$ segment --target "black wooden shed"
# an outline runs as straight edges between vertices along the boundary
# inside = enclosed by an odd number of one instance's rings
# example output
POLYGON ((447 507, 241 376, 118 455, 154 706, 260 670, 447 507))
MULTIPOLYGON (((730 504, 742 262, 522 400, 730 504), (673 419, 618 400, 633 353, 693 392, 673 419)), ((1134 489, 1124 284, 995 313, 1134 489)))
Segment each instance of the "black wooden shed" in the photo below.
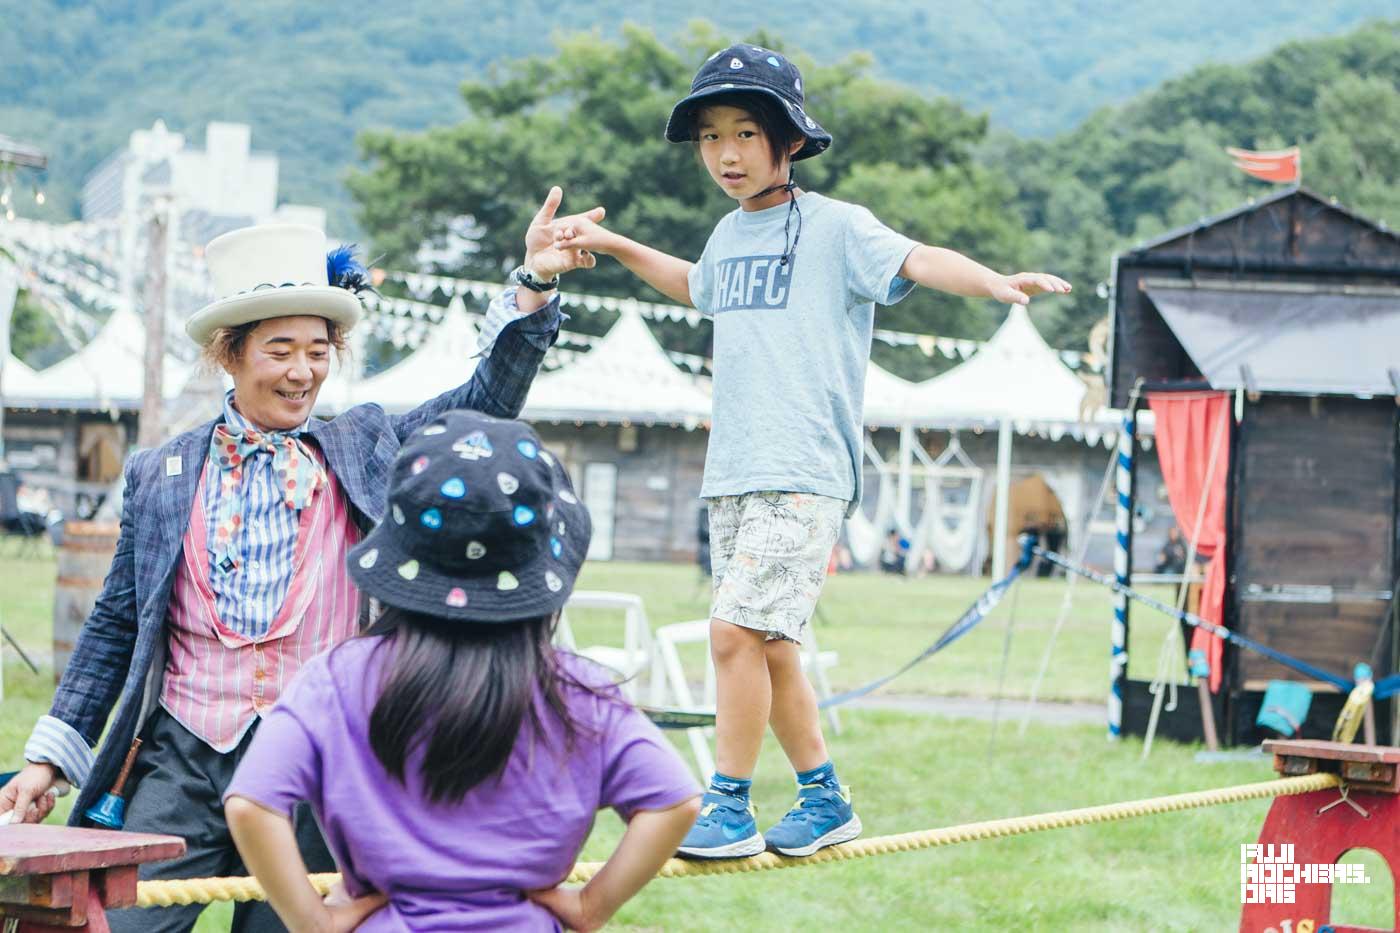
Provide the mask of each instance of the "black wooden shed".
MULTIPOLYGON (((1397 414, 1400 403, 1400 236, 1304 188, 1289 188, 1226 213, 1168 233, 1114 258, 1110 392, 1115 408, 1133 404, 1135 387, 1163 391, 1209 388, 1234 392, 1227 487, 1225 625, 1251 638, 1349 678, 1356 661, 1370 662, 1378 679, 1397 670, 1397 626, 1389 623, 1397 575, 1397 414)), ((1254 723, 1268 679, 1306 679, 1264 657, 1226 646, 1223 683, 1213 702, 1224 741, 1253 744, 1262 738, 1254 723)), ((1146 683, 1120 677, 1123 732, 1142 734, 1151 704, 1146 683)), ((1182 691, 1177 712, 1162 719, 1158 732, 1185 740, 1201 737, 1201 719, 1195 691, 1182 691)), ((1344 697, 1319 689, 1301 734, 1327 738, 1344 697)), ((1395 735, 1390 703, 1378 710, 1381 742, 1395 735)))

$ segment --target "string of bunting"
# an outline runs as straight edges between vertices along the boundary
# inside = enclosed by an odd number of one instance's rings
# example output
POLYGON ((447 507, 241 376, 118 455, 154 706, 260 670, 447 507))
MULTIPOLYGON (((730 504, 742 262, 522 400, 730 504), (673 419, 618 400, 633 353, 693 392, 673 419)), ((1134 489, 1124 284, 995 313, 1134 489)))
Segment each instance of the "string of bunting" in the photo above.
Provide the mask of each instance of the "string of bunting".
MULTIPOLYGON (((617 312, 631 309, 652 320, 684 321, 692 327, 698 327, 704 316, 697 309, 639 300, 561 291, 561 302, 567 307, 581 307, 589 311, 607 310, 617 312)), ((401 283, 416 297, 425 300, 438 292, 450 298, 469 295, 478 300, 489 300, 505 286, 499 284, 426 273, 416 273, 393 270, 381 270, 385 280, 401 283)), ((877 328, 873 336, 890 346, 915 346, 928 358, 937 353, 949 359, 968 359, 984 346, 986 342, 930 334, 906 332, 877 328)), ((1059 350, 1058 354, 1063 362, 1073 370, 1086 366, 1098 372, 1101 366, 1087 359, 1087 354, 1072 350, 1059 350)))
MULTIPOLYGON (((0 241, 18 255, 17 260, 43 278, 62 285, 93 307, 114 307, 119 280, 108 270, 117 264, 116 249, 121 234, 115 225, 86 223, 57 225, 21 220, 0 231, 0 241)), ((503 283, 378 268, 373 270, 374 282, 392 281, 404 285, 417 300, 382 296, 370 302, 372 310, 434 324, 440 322, 445 309, 426 300, 437 293, 485 304, 506 287, 503 283)), ((683 321, 692 327, 699 327, 704 317, 697 309, 627 298, 561 291, 561 302, 567 307, 591 311, 634 311, 651 320, 683 321)), ((927 357, 939 355, 949 359, 967 360, 985 346, 985 341, 876 328, 873 337, 890 346, 915 347, 927 357)), ((171 284, 192 300, 208 296, 208 283, 198 251, 177 249, 171 252, 170 273, 171 284)), ((391 324, 373 326, 374 333, 399 347, 418 347, 428 328, 391 324)), ((1058 350, 1059 359, 1072 369, 1102 370, 1102 364, 1088 354, 1073 350, 1058 350)), ((667 351, 672 361, 697 373, 710 370, 711 361, 701 356, 667 351)))

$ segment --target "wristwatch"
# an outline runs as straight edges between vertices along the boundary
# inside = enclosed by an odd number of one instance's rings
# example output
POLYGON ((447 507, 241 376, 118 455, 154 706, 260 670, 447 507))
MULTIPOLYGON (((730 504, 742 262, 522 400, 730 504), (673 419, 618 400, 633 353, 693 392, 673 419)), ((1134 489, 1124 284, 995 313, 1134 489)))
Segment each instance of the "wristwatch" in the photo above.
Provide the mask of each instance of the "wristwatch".
POLYGON ((560 279, 558 275, 549 280, 541 280, 527 266, 519 265, 511 274, 510 279, 517 284, 534 292, 541 293, 553 290, 558 287, 560 279))

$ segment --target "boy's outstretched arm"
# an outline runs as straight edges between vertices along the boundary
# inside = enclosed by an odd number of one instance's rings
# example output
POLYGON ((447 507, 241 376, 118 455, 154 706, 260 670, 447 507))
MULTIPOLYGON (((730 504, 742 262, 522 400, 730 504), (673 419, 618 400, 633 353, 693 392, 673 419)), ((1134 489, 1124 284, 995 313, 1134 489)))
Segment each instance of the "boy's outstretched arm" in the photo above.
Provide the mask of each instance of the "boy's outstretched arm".
POLYGON ((1069 293, 1072 286, 1066 281, 1050 274, 1024 272, 1011 275, 1002 275, 953 250, 921 244, 910 252, 901 269, 900 276, 923 286, 966 297, 990 298, 1003 303, 1027 304, 1031 296, 1043 293, 1069 293))
POLYGON ((654 288, 680 304, 694 306, 689 291, 688 277, 693 263, 652 248, 606 229, 585 214, 563 219, 555 224, 555 248, 561 250, 583 250, 612 256, 632 272, 654 288))

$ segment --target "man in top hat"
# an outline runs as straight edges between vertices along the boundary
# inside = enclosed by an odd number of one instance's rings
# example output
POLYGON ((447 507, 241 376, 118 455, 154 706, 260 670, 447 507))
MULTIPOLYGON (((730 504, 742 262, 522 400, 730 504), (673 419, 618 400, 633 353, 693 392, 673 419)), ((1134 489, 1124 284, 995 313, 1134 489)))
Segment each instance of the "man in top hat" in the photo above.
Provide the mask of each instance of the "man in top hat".
MULTIPOLYGON (((138 735, 142 743, 126 788, 125 829, 183 836, 188 853, 176 861, 143 866, 142 879, 245 874, 223 819, 221 795, 261 719, 305 660, 353 635, 367 619, 368 607, 348 577, 345 554, 383 516, 390 467, 404 438, 451 409, 473 409, 502 418, 515 418, 562 320, 556 289, 559 274, 595 263, 585 251, 554 249, 550 225, 563 194, 554 187, 527 232, 525 262, 487 312, 478 364, 469 381, 403 415, 389 415, 376 403, 357 406, 326 422, 311 415, 331 360, 363 313, 357 292, 368 287, 363 270, 344 247, 327 256, 324 233, 312 227, 270 224, 237 230, 211 241, 204 254, 219 298, 189 318, 185 330, 234 381, 218 418, 127 459, 120 534, 112 564, 46 717, 41 718, 24 750, 29 765, 0 792, 0 816, 39 821, 53 808, 52 788, 62 779, 81 788, 70 822, 80 826, 112 785, 138 735), (115 704, 117 711, 98 754, 93 753, 115 704)), ((115 911, 110 918, 113 931, 190 930, 202 907, 115 911)), ((312 870, 334 870, 313 819, 298 813, 298 840, 312 870)), ((237 930, 283 930, 267 906, 247 904, 234 913, 237 930)), ((474 455, 464 438, 463 458, 474 455)))

